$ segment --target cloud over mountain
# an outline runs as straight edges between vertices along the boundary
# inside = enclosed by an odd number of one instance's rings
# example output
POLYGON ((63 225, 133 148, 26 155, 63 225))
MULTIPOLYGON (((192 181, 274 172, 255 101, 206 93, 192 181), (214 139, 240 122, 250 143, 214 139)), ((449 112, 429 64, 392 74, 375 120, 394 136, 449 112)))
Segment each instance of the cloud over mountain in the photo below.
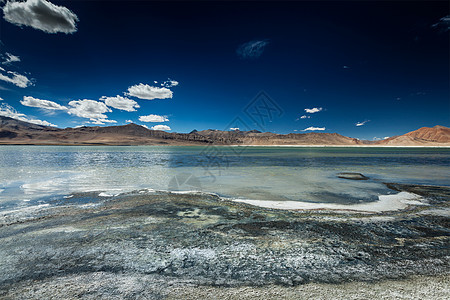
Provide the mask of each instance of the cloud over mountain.
POLYGON ((117 95, 118 96, 112 97, 102 96, 99 100, 104 101, 107 106, 126 111, 131 112, 137 110, 134 108, 140 108, 140 107, 137 102, 131 99, 117 95))
POLYGON ((169 126, 165 125, 156 125, 150 128, 153 130, 162 130, 166 131, 165 130, 169 131, 172 129, 169 126))
POLYGON ((327 128, 323 127, 311 127, 313 126, 309 127, 301 131, 323 131, 327 128))
POLYGON ((150 115, 142 116, 139 117, 139 121, 144 122, 165 122, 170 120, 165 116, 163 116, 151 114, 150 115))
POLYGON ((151 86, 146 84, 140 83, 140 84, 128 87, 128 93, 124 93, 128 96, 132 96, 141 99, 151 100, 158 99, 164 99, 171 98, 173 97, 173 93, 169 88, 163 87, 159 87, 151 86))
POLYGON ((4 18, 7 21, 18 26, 28 26, 49 33, 56 33, 61 32, 67 34, 77 32, 76 23, 78 19, 77 15, 67 8, 63 6, 58 6, 46 0, 27 0, 25 1, 8 1, 3 8, 4 18))
POLYGON ((107 115, 105 115, 106 112, 110 112, 112 111, 105 103, 86 99, 81 100, 69 101, 69 106, 71 106, 68 111, 69 114, 84 118, 90 119, 93 124, 98 124, 100 125, 106 123, 116 123, 116 120, 109 120, 107 115))
POLYGON ((17 112, 14 108, 6 103, 2 103, 0 106, 0 116, 3 116, 13 118, 18 120, 35 124, 40 125, 56 127, 56 125, 46 121, 42 120, 29 118, 28 116, 22 113, 17 112))
POLYGON ((20 103, 25 106, 53 110, 67 110, 67 107, 61 105, 57 103, 52 101, 39 99, 29 96, 24 96, 20 103))

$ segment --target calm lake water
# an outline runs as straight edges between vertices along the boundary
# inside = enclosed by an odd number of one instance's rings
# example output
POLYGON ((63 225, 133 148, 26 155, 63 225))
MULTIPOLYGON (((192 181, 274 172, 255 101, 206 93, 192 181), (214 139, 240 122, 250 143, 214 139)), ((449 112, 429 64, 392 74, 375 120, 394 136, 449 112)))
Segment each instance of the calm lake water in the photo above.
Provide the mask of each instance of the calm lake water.
POLYGON ((450 148, 383 148, 301 147, 237 147, 127 146, 0 146, 0 209, 49 202, 75 192, 96 191, 109 195, 141 189, 193 191, 213 192, 225 197, 261 200, 290 200, 312 202, 328 202, 346 204, 377 200, 379 195, 392 193, 381 182, 440 185, 450 186, 450 148), (371 178, 366 181, 354 181, 336 178, 338 172, 360 172, 371 178))

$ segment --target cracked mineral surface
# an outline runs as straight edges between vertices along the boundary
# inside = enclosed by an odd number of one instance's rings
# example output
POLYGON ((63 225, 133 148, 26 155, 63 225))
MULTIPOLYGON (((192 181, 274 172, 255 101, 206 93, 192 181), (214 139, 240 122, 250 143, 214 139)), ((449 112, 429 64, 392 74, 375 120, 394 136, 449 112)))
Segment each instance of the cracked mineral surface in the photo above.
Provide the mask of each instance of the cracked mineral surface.
POLYGON ((424 197, 429 205, 409 205, 406 209, 386 212, 365 212, 322 210, 305 210, 293 211, 262 208, 243 203, 224 200, 217 196, 204 194, 182 194, 144 190, 116 195, 99 196, 99 192, 80 193, 54 200, 53 203, 0 212, 0 299, 85 298, 100 299, 155 299, 176 298, 199 299, 211 297, 237 299, 242 297, 285 298, 312 297, 323 299, 338 297, 359 299, 381 295, 388 298, 410 298, 418 296, 431 299, 449 298, 449 205, 450 189, 445 187, 387 184, 390 189, 413 193, 424 197), (363 286, 364 292, 358 292, 363 286))

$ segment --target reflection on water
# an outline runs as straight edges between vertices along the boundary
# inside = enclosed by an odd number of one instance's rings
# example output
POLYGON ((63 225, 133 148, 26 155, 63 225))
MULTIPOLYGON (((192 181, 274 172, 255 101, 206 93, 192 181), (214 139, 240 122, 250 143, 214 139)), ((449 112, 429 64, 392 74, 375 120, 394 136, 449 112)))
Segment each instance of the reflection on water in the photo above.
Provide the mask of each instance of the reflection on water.
POLYGON ((119 190, 128 191, 144 188, 166 190, 173 179, 179 174, 191 174, 199 180, 203 191, 216 193, 228 197, 267 200, 295 200, 312 202, 353 203, 376 200, 378 195, 389 192, 381 182, 386 181, 421 184, 450 185, 450 149, 400 148, 314 148, 248 147, 238 155, 231 147, 214 147, 218 152, 209 151, 207 158, 204 154, 204 147, 145 146, 123 147, 81 146, 77 147, 47 146, 0 146, 0 206, 13 203, 21 203, 46 196, 67 194, 80 191, 98 191, 119 190), (372 178, 368 181, 352 181, 335 178, 337 172, 360 172, 372 178))

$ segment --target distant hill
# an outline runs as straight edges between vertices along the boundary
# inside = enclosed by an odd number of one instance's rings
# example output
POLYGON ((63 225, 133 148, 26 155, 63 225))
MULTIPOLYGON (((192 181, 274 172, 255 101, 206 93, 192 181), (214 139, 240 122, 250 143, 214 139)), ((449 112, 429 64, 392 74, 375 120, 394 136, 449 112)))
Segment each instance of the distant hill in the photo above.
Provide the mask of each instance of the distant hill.
POLYGON ((126 125, 101 127, 95 126, 62 129, 32 124, 14 119, 0 116, 0 144, 58 145, 205 145, 209 144, 218 145, 332 145, 347 146, 358 145, 402 145, 402 139, 396 139, 407 136, 408 145, 413 145, 413 141, 422 141, 416 145, 440 144, 446 144, 450 146, 449 128, 438 126, 430 129, 436 129, 437 133, 423 131, 423 128, 405 135, 376 142, 362 141, 335 133, 302 133, 278 134, 254 130, 248 131, 223 131, 210 129, 201 131, 194 130, 189 133, 172 133, 156 130, 150 130, 142 126, 131 123, 126 125))
POLYGON ((200 137, 190 137, 189 134, 183 134, 169 133, 162 131, 149 130, 142 126, 131 124, 119 126, 115 126, 101 127, 97 126, 60 129, 52 127, 37 125, 5 117, 0 116, 0 144, 22 144, 45 145, 134 145, 183 144, 203 144, 209 142, 200 137))
POLYGON ((423 127, 417 130, 407 133, 403 135, 393 137, 383 140, 376 142, 377 145, 404 146, 444 146, 442 145, 450 146, 450 128, 438 125, 431 128, 429 127, 423 127))

